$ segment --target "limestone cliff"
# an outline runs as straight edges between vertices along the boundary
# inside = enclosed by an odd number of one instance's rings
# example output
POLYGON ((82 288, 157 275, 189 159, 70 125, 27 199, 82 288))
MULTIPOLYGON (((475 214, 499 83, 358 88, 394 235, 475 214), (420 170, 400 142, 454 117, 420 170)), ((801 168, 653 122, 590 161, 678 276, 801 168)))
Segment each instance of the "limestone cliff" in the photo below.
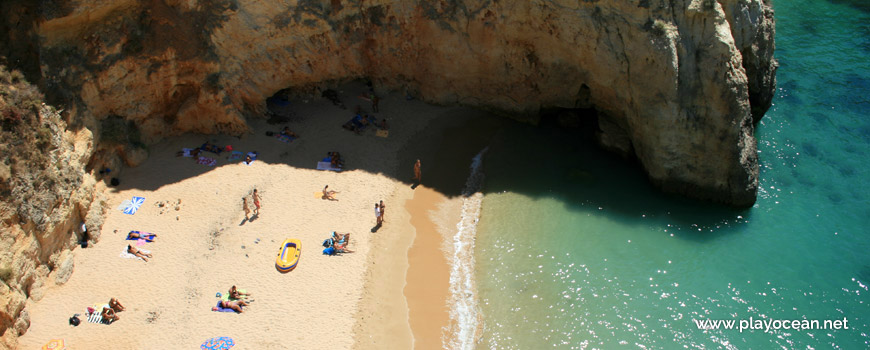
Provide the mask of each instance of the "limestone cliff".
MULTIPOLYGON (((775 80, 773 11, 768 0, 405 0, 295 0, 273 1, 233 0, 65 0, 45 2, 10 0, 0 2, 0 60, 23 70, 63 112, 63 117, 41 102, 22 107, 35 114, 4 126, 0 167, 2 226, 0 268, 10 272, 0 284, 0 335, 5 342, 27 329, 25 298, 39 299, 43 284, 64 282, 72 268, 69 249, 79 237, 70 233, 83 217, 98 224, 104 203, 93 193, 99 186, 89 173, 95 168, 135 165, 147 155, 141 145, 167 135, 189 132, 241 134, 247 131, 246 118, 263 114, 265 98, 286 87, 307 93, 339 81, 365 77, 384 89, 407 89, 418 97, 434 103, 468 105, 502 112, 534 122, 540 110, 594 108, 597 112, 598 140, 604 147, 639 160, 653 182, 667 191, 743 206, 754 203, 758 172, 753 126, 770 106, 775 80)), ((0 101, 12 101, 10 92, 24 89, 8 78, 0 101)))
POLYGON ((91 241, 98 239, 104 202, 94 192, 96 181, 83 171, 93 149, 92 137, 87 129, 76 131, 66 130, 66 125, 54 108, 44 104, 36 88, 28 84, 19 72, 8 72, 0 65, 0 232, 0 301, 0 349, 13 345, 15 339, 29 328, 29 319, 25 307, 26 299, 41 300, 45 286, 65 283, 72 273, 73 265, 71 250, 81 238, 80 224, 87 219, 91 241))
POLYGON ((263 111, 265 98, 287 86, 303 90, 346 79, 370 77, 379 87, 408 89, 427 101, 449 104, 458 103, 506 112, 534 121, 539 109, 593 107, 599 112, 600 142, 606 147, 638 159, 653 182, 668 191, 744 206, 754 202, 757 182, 754 124, 770 105, 774 83, 774 14, 767 0, 506 1, 484 0, 393 1, 325 0, 258 1, 242 0, 185 0, 117 1, 71 0, 43 8, 38 23, 38 54, 44 86, 80 118, 118 116, 136 123, 146 141, 165 135, 191 131, 206 133, 245 133, 245 116, 263 111))

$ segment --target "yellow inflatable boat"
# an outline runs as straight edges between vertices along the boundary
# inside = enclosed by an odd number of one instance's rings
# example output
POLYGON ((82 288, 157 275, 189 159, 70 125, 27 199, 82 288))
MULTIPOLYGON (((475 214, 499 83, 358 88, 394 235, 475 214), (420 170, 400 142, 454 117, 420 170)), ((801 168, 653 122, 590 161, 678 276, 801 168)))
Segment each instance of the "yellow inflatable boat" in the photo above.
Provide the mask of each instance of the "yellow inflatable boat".
POLYGON ((287 272, 293 270, 298 263, 301 252, 301 242, 297 239, 286 239, 281 245, 276 258, 276 268, 282 272, 287 272))

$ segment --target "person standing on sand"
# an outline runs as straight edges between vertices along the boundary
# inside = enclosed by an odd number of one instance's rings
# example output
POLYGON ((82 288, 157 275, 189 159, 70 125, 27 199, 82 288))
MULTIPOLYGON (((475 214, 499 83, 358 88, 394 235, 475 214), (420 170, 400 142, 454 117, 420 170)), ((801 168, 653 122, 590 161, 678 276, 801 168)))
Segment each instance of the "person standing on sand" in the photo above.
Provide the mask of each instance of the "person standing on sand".
POLYGON ((380 112, 378 106, 379 100, 378 96, 374 93, 372 91, 371 95, 372 109, 374 113, 380 112))
POLYGON ((374 206, 376 218, 376 226, 381 226, 382 222, 382 217, 379 205, 377 204, 379 203, 375 203, 374 206))
POLYGON ((384 218, 385 216, 385 206, 383 200, 381 200, 379 205, 380 211, 380 221, 382 224, 385 220, 384 218))
POLYGON ((242 198, 243 202, 243 210, 245 214, 245 218, 249 220, 249 216, 250 210, 247 202, 247 198, 245 197, 242 198))
POLYGON ((254 211, 254 215, 259 215, 259 210, 261 206, 260 204, 260 200, 257 189, 254 189, 253 192, 252 197, 254 204, 255 208, 254 211))
POLYGON ((414 166, 414 175, 413 180, 416 180, 418 184, 422 182, 421 177, 422 179, 421 162, 418 158, 414 166))

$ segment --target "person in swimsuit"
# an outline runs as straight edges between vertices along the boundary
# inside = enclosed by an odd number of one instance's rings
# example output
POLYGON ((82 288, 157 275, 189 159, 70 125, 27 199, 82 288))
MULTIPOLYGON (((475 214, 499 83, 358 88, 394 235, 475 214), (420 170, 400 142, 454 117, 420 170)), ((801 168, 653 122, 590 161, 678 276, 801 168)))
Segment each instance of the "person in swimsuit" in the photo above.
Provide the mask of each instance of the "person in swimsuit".
POLYGON ((256 188, 253 191, 252 197, 254 204, 255 207, 254 211, 254 215, 259 215, 259 210, 261 206, 259 196, 256 188))
POLYGON ((148 242, 153 242, 153 241, 156 236, 156 234, 150 233, 142 233, 138 231, 132 231, 128 233, 128 238, 140 239, 144 239, 148 242))
POLYGON ((244 300, 238 300, 230 301, 222 300, 219 305, 223 308, 228 308, 233 310, 239 313, 243 312, 242 306, 248 306, 248 302, 247 304, 244 300))
POLYGON ((288 137, 298 138, 298 135, 290 130, 288 126, 285 126, 281 132, 280 131, 280 135, 288 137))
POLYGON ((242 299, 242 297, 246 297, 251 296, 251 294, 246 292, 242 292, 237 289, 235 285, 233 285, 229 290, 228 294, 231 299, 242 299))
POLYGON ((109 303, 109 307, 116 312, 120 312, 125 310, 125 309, 116 298, 111 298, 109 303))
POLYGON ((114 310, 112 308, 108 307, 103 307, 101 314, 102 318, 105 320, 114 321, 112 322, 119 320, 119 316, 116 315, 114 310))
POLYGON ((132 245, 128 245, 127 252, 137 257, 143 258, 142 259, 146 262, 149 260, 146 258, 153 258, 152 254, 148 253, 144 253, 140 251, 136 248, 131 246, 132 245))
POLYGON ((414 173, 414 176, 413 180, 415 180, 419 183, 423 182, 422 181, 421 160, 417 159, 413 169, 414 173))
POLYGON ((380 221, 382 224, 385 220, 384 218, 385 216, 385 206, 383 200, 381 200, 379 205, 380 209, 380 221))
POLYGON ((338 199, 334 197, 334 194, 339 193, 336 191, 328 190, 328 185, 327 185, 323 188, 322 193, 322 199, 337 201, 338 199))
POLYGON ((243 197, 243 210, 245 214, 245 218, 248 219, 249 217, 250 209, 247 202, 247 198, 245 197, 243 197))
POLYGON ((375 202, 374 207, 376 218, 376 224, 377 226, 381 226, 382 222, 382 218, 381 214, 380 207, 377 202, 376 204, 375 202))

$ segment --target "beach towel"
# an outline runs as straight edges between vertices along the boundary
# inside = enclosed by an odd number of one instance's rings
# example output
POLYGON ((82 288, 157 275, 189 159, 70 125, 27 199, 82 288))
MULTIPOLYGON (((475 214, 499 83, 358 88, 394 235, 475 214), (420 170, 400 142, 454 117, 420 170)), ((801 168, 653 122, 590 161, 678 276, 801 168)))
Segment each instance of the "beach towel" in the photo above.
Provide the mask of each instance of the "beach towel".
POLYGON ((123 211, 133 202, 130 200, 124 200, 117 208, 118 210, 123 211))
MULTIPOLYGON (((122 251, 120 255, 121 258, 132 259, 137 259, 142 261, 146 261, 140 257, 139 257, 127 252, 127 248, 125 247, 122 251)), ((150 251, 145 250, 143 249, 138 250, 144 254, 150 254, 150 251)))
POLYGON ((109 307, 109 304, 104 304, 98 303, 93 305, 93 307, 89 308, 87 315, 87 322, 101 324, 99 323, 108 324, 102 317, 102 311, 104 307, 109 307), (92 308, 94 312, 90 312, 92 308))
POLYGON ((286 143, 289 143, 295 140, 297 138, 287 135, 282 135, 280 134, 275 137, 278 139, 278 140, 286 143))
POLYGON ((230 308, 225 308, 221 307, 221 301, 223 300, 219 300, 216 306, 212 308, 212 311, 221 312, 234 312, 236 311, 230 308))
POLYGON ((87 321, 91 323, 103 323, 103 321, 102 316, 100 312, 95 312, 88 314, 87 321))
POLYGON ((149 242, 153 242, 153 241, 156 236, 155 234, 151 233, 136 231, 130 231, 127 236, 126 240, 133 240, 137 241, 142 240, 149 242), (147 237, 145 239, 141 238, 131 238, 130 235, 132 233, 136 233, 140 234, 140 237, 143 236, 147 237))
POLYGON ((243 161, 246 165, 251 165, 257 158, 258 153, 254 152, 249 152, 245 155, 251 158, 251 162, 243 161))
POLYGON ((197 159, 197 163, 208 166, 215 166, 217 162, 216 159, 202 156, 197 159))
POLYGON ((145 199, 144 197, 138 197, 134 196, 130 202, 123 210, 124 214, 132 215, 136 213, 143 203, 144 203, 145 199))
POLYGON ((193 157, 192 153, 191 152, 195 149, 189 148, 182 148, 182 156, 187 157, 193 157))
POLYGON ((376 132, 376 136, 380 137, 387 138, 389 134, 389 131, 387 130, 377 130, 376 132))
POLYGON ((317 163, 317 170, 326 170, 339 172, 343 169, 341 168, 332 166, 331 162, 325 161, 321 161, 317 163))
POLYGON ((207 149, 206 145, 208 144, 206 143, 205 143, 199 148, 203 151, 205 151, 217 154, 219 155, 224 150, 219 147, 215 146, 214 145, 212 149, 207 149))
POLYGON ((323 254, 326 255, 336 255, 337 251, 334 247, 328 247, 323 250, 323 254))
POLYGON ((227 159, 231 161, 236 160, 240 160, 244 158, 244 153, 240 151, 232 151, 231 155, 227 159))

